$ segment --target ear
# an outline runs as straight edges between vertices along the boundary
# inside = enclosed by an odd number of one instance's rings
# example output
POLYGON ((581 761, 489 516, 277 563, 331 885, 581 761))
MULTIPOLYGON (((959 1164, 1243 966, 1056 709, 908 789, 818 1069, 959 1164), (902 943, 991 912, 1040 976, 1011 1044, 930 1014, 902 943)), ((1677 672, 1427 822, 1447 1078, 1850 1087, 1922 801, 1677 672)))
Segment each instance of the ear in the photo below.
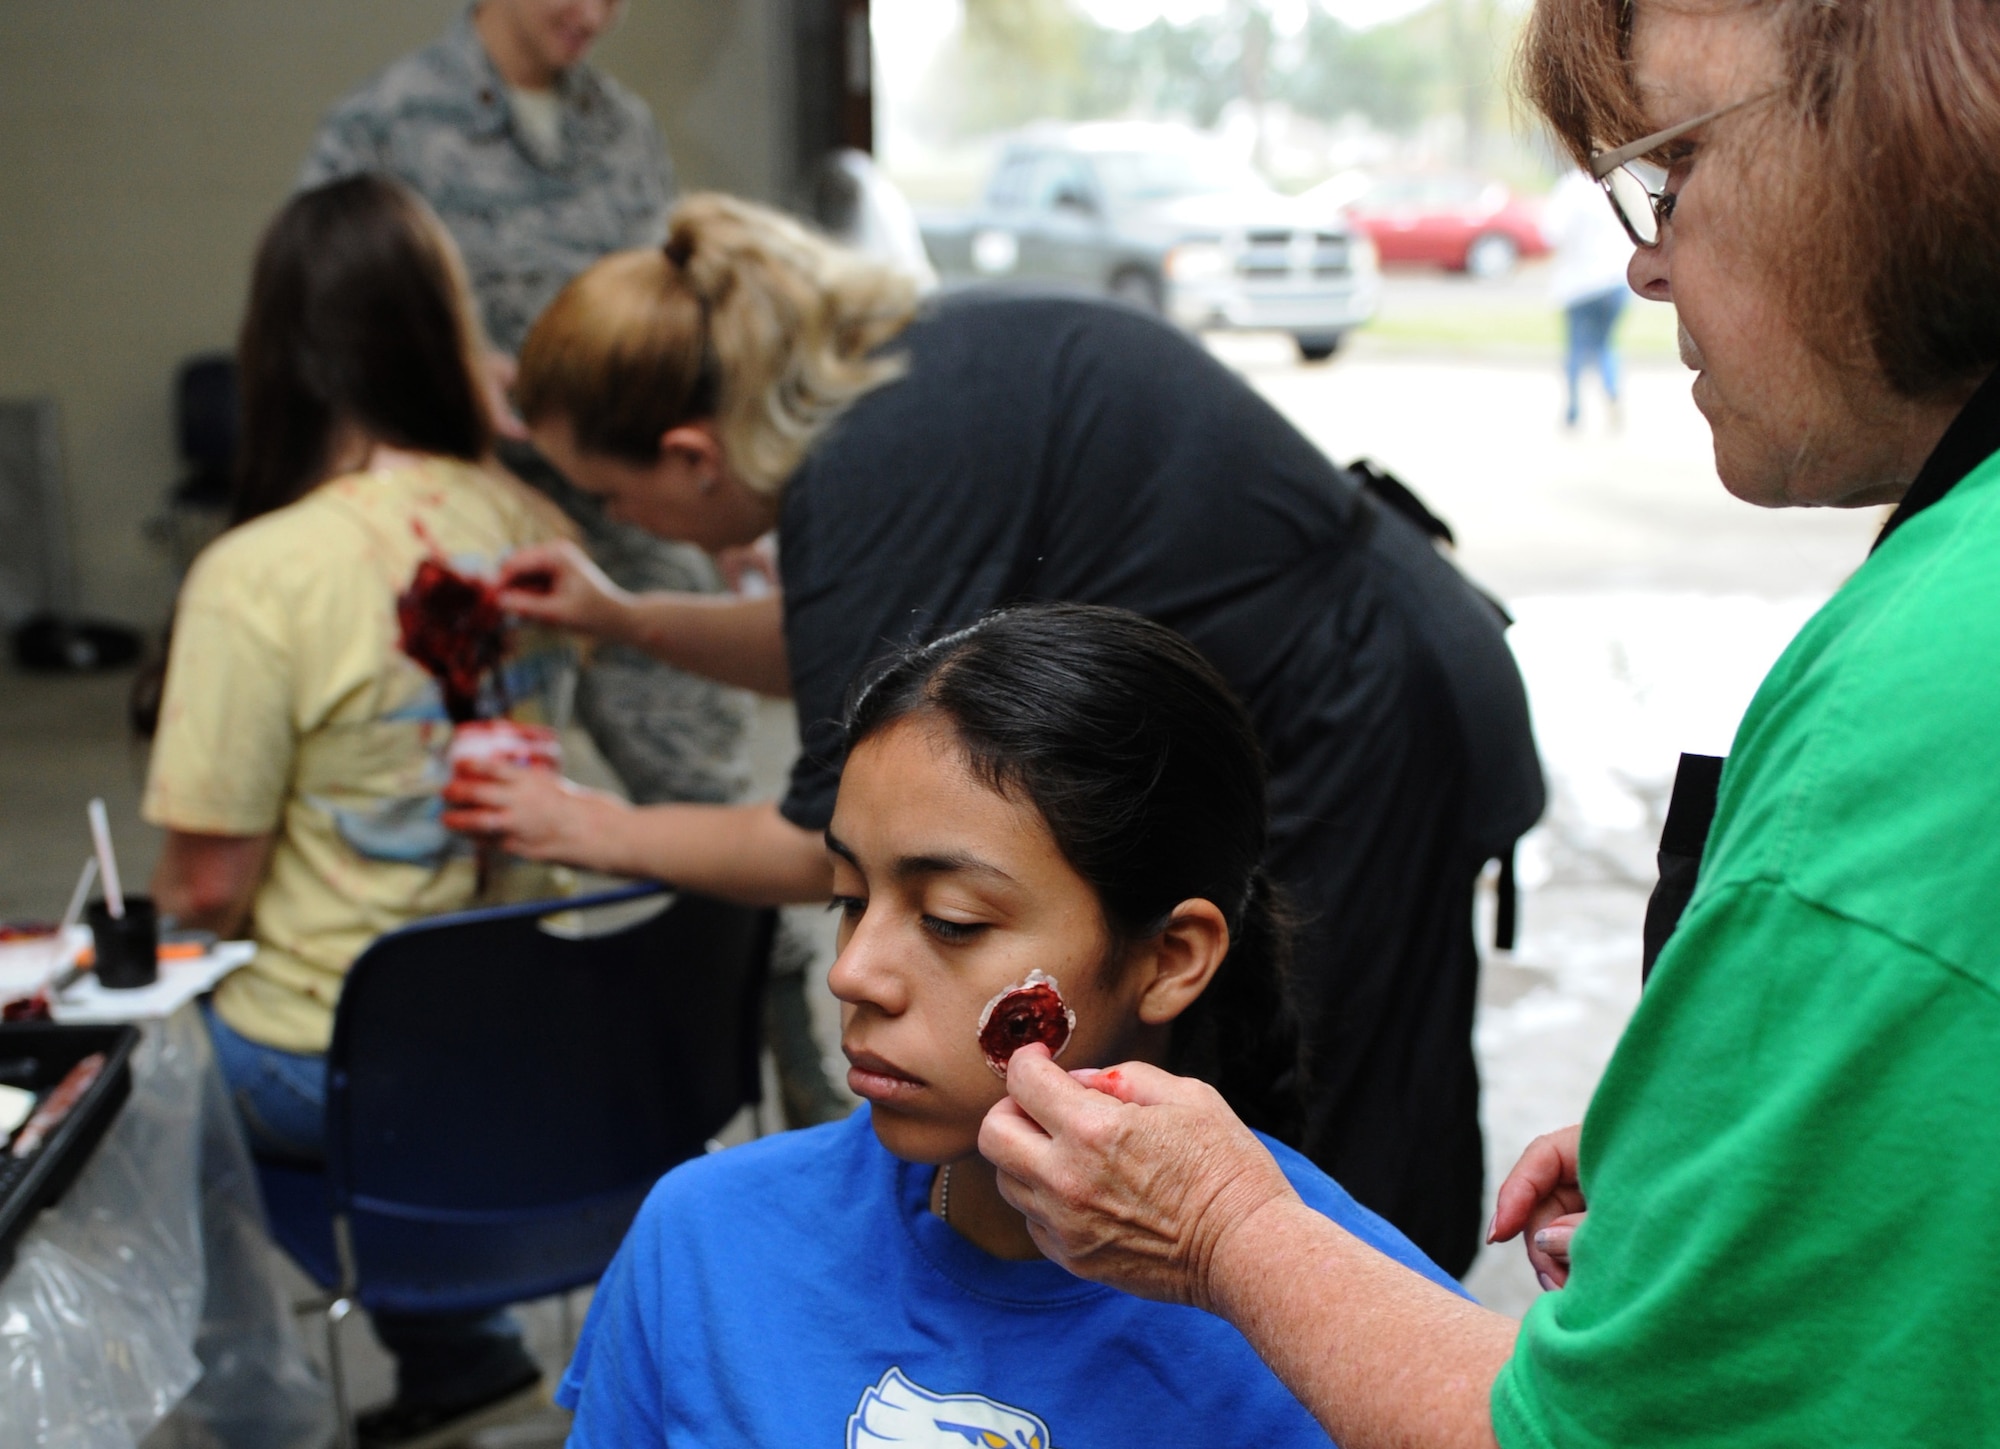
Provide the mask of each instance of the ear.
POLYGON ((720 470, 721 449, 711 423, 703 420, 673 426, 661 435, 661 455, 679 459, 700 473, 713 474, 720 470))
POLYGON ((1164 930, 1148 946, 1151 976, 1142 990, 1137 1011, 1143 1024, 1154 1026, 1168 1024, 1184 1012, 1208 986, 1230 947, 1230 933, 1225 917, 1218 907, 1206 899, 1196 898, 1181 902, 1174 910, 1164 930))

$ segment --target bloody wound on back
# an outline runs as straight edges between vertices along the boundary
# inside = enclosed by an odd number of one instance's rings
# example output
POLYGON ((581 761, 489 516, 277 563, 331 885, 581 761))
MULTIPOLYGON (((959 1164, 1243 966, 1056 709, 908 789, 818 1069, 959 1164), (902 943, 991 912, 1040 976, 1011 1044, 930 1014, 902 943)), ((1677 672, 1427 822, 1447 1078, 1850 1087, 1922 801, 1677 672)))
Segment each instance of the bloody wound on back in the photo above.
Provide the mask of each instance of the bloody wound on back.
POLYGON ((486 582, 460 574, 432 556, 420 561, 409 587, 396 599, 402 651, 438 679, 447 716, 456 724, 478 718, 481 687, 485 675, 499 664, 506 650, 505 618, 498 602, 498 589, 486 582))

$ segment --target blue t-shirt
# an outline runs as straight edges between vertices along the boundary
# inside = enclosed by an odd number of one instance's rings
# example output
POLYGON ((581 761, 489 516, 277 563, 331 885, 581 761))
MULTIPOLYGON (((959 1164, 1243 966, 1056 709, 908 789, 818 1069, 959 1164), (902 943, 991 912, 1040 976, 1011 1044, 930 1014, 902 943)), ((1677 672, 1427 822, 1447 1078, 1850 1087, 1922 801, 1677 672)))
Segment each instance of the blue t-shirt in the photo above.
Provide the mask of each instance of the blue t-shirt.
MULTIPOLYGON (((928 1210, 932 1168, 900 1161, 879 1144, 865 1107, 840 1124, 787 1133, 692 1161, 669 1173, 651 1194, 599 1288, 557 1401, 576 1412, 570 1449, 825 1446, 920 1446, 924 1449, 1162 1449, 1175 1445, 1327 1445, 1326 1435, 1227 1322, 1194 1309, 1151 1302, 1082 1281, 1049 1261, 1001 1261, 973 1246, 928 1210)), ((1457 1291, 1456 1283, 1298 1153, 1266 1141, 1306 1202, 1392 1258, 1457 1291)))

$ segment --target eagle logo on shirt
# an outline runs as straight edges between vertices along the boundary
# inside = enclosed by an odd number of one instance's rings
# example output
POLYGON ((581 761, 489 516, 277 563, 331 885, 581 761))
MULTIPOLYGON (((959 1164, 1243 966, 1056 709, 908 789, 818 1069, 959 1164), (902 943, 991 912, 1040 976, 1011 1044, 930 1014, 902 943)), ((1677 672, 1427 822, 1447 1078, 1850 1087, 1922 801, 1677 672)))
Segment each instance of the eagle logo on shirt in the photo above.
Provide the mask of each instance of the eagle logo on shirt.
POLYGON ((911 1446, 916 1449, 1053 1449, 1045 1422, 1034 1415, 977 1393, 937 1393, 914 1382, 893 1366, 862 1395, 847 1424, 846 1449, 870 1449, 874 1446, 911 1446))

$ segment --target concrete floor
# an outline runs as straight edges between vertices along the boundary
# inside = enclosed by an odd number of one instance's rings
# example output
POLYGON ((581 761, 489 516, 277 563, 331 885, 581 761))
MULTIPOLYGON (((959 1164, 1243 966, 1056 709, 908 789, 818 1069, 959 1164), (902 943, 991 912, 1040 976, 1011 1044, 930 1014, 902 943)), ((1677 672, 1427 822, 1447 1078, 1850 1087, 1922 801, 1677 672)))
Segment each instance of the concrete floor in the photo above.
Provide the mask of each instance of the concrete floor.
MULTIPOLYGON (((1213 347, 1338 460, 1367 454, 1401 476, 1458 530, 1460 563, 1508 603, 1552 784, 1551 813, 1522 850, 1523 931, 1518 951, 1487 961, 1477 1028, 1489 1149, 1489 1191, 1533 1134, 1577 1120, 1638 994, 1639 928, 1667 786, 1680 749, 1722 752, 1756 680, 1804 618, 1861 559, 1878 520, 1854 513, 1763 513, 1727 498, 1713 477, 1706 430, 1688 399, 1685 372, 1657 364, 1630 370, 1620 431, 1593 405, 1580 432, 1559 430, 1560 384, 1552 360, 1459 359, 1371 345, 1365 335, 1331 366, 1300 366, 1287 338, 1219 338, 1213 347)), ((122 726, 123 676, 53 679, 0 672, 0 918, 58 913, 88 848, 82 805, 94 793, 106 797, 128 878, 145 880, 158 843, 135 813, 145 760, 122 726)), ((1536 1296, 1517 1245, 1485 1253, 1468 1280, 1482 1300, 1517 1314, 1536 1296)), ((491 1449, 560 1443, 564 1419, 555 1411, 479 1440, 491 1449)), ((787 760, 788 717, 774 707, 761 722, 761 777, 775 785, 787 760)), ((553 1369, 564 1355, 560 1313, 553 1303, 526 1311, 532 1340, 553 1369)), ((1429 281, 1401 289, 1409 305, 1479 305, 1478 292, 1429 281)), ((363 1402, 388 1392, 387 1360, 364 1350, 358 1375, 363 1402)), ((822 966, 815 1008, 830 1052, 838 1032, 822 966)))

